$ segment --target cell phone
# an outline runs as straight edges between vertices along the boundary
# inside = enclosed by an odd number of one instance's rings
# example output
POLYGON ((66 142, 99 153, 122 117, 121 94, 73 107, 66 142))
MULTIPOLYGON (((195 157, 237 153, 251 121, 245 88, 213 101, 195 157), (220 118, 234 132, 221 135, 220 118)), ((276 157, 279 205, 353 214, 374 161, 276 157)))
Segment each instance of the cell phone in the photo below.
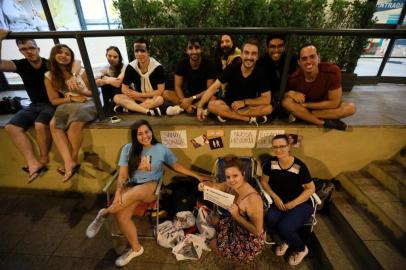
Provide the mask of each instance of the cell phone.
POLYGON ((121 122, 121 119, 120 118, 116 116, 113 116, 109 119, 111 119, 111 123, 113 123, 113 124, 121 122))

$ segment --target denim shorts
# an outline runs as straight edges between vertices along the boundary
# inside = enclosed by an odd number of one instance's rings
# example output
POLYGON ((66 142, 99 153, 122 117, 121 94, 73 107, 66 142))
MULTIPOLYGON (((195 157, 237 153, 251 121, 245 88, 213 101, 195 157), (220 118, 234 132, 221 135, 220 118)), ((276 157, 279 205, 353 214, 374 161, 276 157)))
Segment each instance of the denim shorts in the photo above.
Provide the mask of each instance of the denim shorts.
POLYGON ((32 126, 33 126, 35 122, 44 123, 42 124, 48 125, 53 116, 56 108, 52 105, 47 103, 31 103, 28 108, 23 108, 14 115, 7 124, 15 125, 24 129, 24 130, 28 130, 32 126))

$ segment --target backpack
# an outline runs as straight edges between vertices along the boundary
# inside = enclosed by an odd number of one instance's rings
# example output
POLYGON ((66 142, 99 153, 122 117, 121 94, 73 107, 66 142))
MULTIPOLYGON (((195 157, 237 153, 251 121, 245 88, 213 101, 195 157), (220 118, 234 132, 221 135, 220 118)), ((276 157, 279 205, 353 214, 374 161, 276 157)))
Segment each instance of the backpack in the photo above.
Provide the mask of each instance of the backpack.
POLYGON ((21 100, 24 98, 18 97, 12 97, 14 98, 8 97, 3 97, 0 101, 0 114, 14 114, 20 110, 22 109, 21 100))
POLYGON ((332 193, 334 192, 335 188, 334 184, 334 180, 330 180, 315 178, 312 179, 315 185, 316 190, 316 194, 318 195, 321 201, 321 204, 316 206, 318 211, 324 210, 327 210, 332 201, 332 193))
POLYGON ((168 218, 172 219, 178 212, 185 211, 193 211, 196 206, 197 200, 201 195, 198 190, 198 185, 199 181, 193 177, 183 176, 176 176, 172 178, 171 184, 164 186, 162 194, 162 208, 168 212, 168 218))

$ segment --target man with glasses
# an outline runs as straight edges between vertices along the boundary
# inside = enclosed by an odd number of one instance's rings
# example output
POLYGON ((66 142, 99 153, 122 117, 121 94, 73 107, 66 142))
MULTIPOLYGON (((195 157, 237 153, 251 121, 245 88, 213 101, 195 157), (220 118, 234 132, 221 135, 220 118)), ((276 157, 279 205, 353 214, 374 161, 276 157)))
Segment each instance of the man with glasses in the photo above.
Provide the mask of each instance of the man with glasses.
MULTIPOLYGON (((51 137, 49 127, 49 123, 54 113, 54 107, 50 104, 44 84, 44 74, 47 70, 47 59, 40 57, 39 53, 40 49, 34 40, 30 39, 17 39, 16 42, 19 50, 25 58, 17 60, 3 60, 0 55, 0 70, 4 72, 13 72, 19 74, 23 81, 26 90, 31 102, 30 106, 21 110, 6 124, 5 129, 13 142, 26 159, 27 163, 27 167, 23 167, 23 170, 29 173, 29 182, 33 181, 47 170, 47 165, 49 161, 48 155, 51 144, 51 137), (36 138, 39 149, 39 158, 35 155, 32 143, 25 131, 29 129, 34 124, 36 134, 36 138)), ((2 40, 10 33, 4 29, 0 29, 0 53, 2 40)))
POLYGON ((161 116, 161 112, 159 106, 163 104, 164 100, 162 96, 165 88, 165 82, 164 69, 160 63, 150 56, 150 45, 148 41, 144 39, 139 39, 134 42, 134 51, 136 59, 127 65, 124 76, 121 89, 122 93, 114 96, 114 101, 117 105, 114 109, 115 112, 125 112, 132 111, 154 116, 161 116))
POLYGON ((202 49, 200 40, 196 38, 190 38, 187 44, 186 52, 188 57, 182 60, 178 65, 175 74, 175 91, 166 90, 164 93, 164 98, 176 106, 169 106, 167 110, 167 115, 173 115, 178 114, 182 111, 186 111, 188 113, 194 113, 196 109, 195 103, 199 101, 205 90, 212 85, 216 78, 216 73, 214 65, 210 60, 202 56, 202 49))
MULTIPOLYGON (((266 54, 258 60, 258 65, 261 65, 266 71, 270 79, 270 88, 272 91, 272 104, 276 107, 278 101, 277 99, 279 95, 281 81, 284 67, 286 59, 285 44, 285 36, 279 35, 269 35, 266 40, 267 50, 266 54)), ((288 72, 289 75, 295 71, 297 67, 297 57, 293 55, 290 60, 288 72)))
POLYGON ((239 65, 231 65, 226 68, 224 72, 206 91, 198 104, 197 116, 199 120, 205 119, 205 113, 203 107, 209 101, 208 108, 209 112, 215 114, 220 122, 226 122, 226 119, 233 119, 256 124, 260 123, 264 123, 268 120, 266 116, 272 112, 271 98, 271 94, 267 77, 264 71, 256 63, 258 59, 259 51, 259 46, 257 40, 249 40, 244 43, 241 57, 243 62, 239 65), (209 102, 210 98, 217 92, 222 83, 227 83, 228 87, 225 93, 223 100, 213 100, 209 102))
POLYGON ((337 65, 329 63, 320 63, 320 56, 315 46, 311 44, 300 47, 298 64, 300 68, 289 78, 288 89, 282 101, 282 106, 295 117, 299 118, 324 128, 341 130, 343 131, 347 129, 347 124, 338 119, 350 116, 355 113, 355 105, 351 103, 342 102, 341 71, 337 65))

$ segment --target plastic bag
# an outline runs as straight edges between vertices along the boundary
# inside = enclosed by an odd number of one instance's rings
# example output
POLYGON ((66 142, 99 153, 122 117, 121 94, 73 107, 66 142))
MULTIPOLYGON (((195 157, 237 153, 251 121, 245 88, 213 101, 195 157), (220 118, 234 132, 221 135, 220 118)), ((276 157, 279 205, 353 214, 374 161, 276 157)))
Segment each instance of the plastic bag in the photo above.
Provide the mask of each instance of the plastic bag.
POLYGON ((192 212, 188 211, 181 211, 176 214, 174 221, 174 225, 176 229, 185 229, 193 227, 195 224, 195 218, 192 212))
POLYGON ((214 227, 211 224, 211 210, 206 206, 202 205, 198 210, 196 221, 196 225, 202 237, 206 239, 210 239, 214 238, 216 232, 214 227))
POLYGON ((158 225, 157 232, 157 240, 158 244, 162 246, 167 248, 171 248, 173 247, 184 238, 184 234, 183 230, 179 230, 175 228, 175 227, 171 221, 166 221, 158 225))
POLYGON ((210 251, 212 250, 206 245, 205 240, 203 237, 197 235, 189 234, 179 243, 174 247, 173 246, 172 252, 175 256, 178 261, 185 260, 197 260, 201 257, 203 250, 210 251))

